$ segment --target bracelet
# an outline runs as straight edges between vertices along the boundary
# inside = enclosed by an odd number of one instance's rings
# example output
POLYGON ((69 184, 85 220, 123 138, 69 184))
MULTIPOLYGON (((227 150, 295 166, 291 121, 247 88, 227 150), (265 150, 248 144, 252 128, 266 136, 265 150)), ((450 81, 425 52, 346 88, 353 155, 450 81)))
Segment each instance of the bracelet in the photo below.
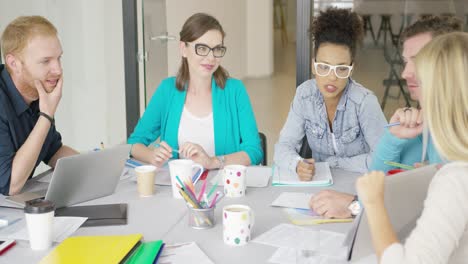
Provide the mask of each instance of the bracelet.
POLYGON ((219 169, 223 169, 224 168, 225 160, 225 156, 216 156, 216 157, 220 163, 220 165, 219 169))
POLYGON ((55 124, 55 122, 54 118, 43 112, 39 112, 39 116, 43 116, 44 117, 48 120, 49 120, 52 126, 56 125, 55 124))

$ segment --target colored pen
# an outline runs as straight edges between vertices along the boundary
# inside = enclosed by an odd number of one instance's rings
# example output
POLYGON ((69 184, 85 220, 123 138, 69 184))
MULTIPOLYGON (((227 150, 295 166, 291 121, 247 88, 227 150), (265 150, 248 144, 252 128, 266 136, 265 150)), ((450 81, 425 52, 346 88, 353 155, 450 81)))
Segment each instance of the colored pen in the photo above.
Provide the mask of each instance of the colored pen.
MULTIPOLYGON (((160 144, 152 142, 154 143, 150 144, 150 146, 158 147, 162 146, 160 144)), ((179 150, 177 149, 175 149, 171 147, 172 148, 172 152, 180 153, 179 152, 179 150)))
POLYGON ((176 180, 180 183, 181 187, 185 187, 185 186, 180 179, 178 175, 176 175, 176 180))
POLYGON ((195 184, 196 184, 203 174, 203 173, 199 168, 192 178, 192 182, 195 184))
POLYGON ((390 123, 384 126, 385 128, 390 127, 396 126, 401 124, 399 123, 401 122, 396 122, 394 123, 390 123))
POLYGON ((212 200, 210 205, 209 208, 211 208, 216 204, 216 200, 220 193, 219 191, 217 192, 216 193, 213 199, 214 200, 212 200))
POLYGON ((201 202, 201 199, 205 192, 206 187, 207 183, 207 180, 205 179, 202 186, 198 197, 198 201, 201 202))
POLYGON ((200 209, 200 206, 196 203, 188 196, 186 192, 183 191, 183 189, 180 189, 179 192, 186 202, 190 204, 193 208, 200 209))
POLYGON ((412 166, 407 165, 395 162, 389 161, 385 161, 384 164, 391 166, 392 166, 408 170, 411 170, 415 168, 412 166))
POLYGON ((190 188, 186 188, 184 189, 187 194, 194 202, 198 204, 198 201, 194 192, 190 188))
POLYGON ((208 194, 208 198, 210 198, 213 193, 218 185, 218 182, 216 182, 215 185, 213 185, 208 194))
POLYGON ((203 201, 206 207, 204 208, 208 208, 209 204, 208 197, 207 199, 207 195, 205 192, 203 195, 203 201))

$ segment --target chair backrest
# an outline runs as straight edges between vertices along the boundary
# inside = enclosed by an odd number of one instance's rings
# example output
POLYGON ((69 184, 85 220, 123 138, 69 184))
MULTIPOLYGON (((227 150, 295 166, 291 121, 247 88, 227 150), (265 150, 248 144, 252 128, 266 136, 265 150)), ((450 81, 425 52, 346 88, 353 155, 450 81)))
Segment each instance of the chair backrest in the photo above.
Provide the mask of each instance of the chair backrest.
POLYGON ((261 147, 263 151, 263 158, 261 162, 261 165, 266 166, 267 164, 267 140, 265 134, 264 134, 261 132, 259 132, 259 135, 261 143, 261 147))
POLYGON ((312 151, 309 145, 307 140, 307 136, 304 136, 299 154, 302 158, 307 159, 312 158, 312 151))

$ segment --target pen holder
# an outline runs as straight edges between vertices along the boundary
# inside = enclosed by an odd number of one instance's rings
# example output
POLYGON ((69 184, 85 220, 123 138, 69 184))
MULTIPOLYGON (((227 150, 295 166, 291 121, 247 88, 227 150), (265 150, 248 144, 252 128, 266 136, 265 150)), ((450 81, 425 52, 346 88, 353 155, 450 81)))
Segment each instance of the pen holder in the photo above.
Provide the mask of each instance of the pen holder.
POLYGON ((188 225, 193 228, 196 229, 208 229, 214 227, 215 223, 214 213, 215 207, 211 208, 204 208, 198 209, 188 206, 188 225))

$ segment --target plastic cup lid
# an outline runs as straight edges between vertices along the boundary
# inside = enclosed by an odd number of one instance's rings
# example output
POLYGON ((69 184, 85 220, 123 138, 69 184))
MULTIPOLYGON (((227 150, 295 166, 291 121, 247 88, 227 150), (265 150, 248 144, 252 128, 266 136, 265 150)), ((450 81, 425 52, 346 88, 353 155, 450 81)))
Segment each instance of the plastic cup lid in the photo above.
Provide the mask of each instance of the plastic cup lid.
POLYGON ((55 210, 55 206, 54 202, 47 200, 39 199, 36 199, 28 201, 27 200, 24 210, 25 213, 32 214, 38 214, 47 213, 55 210))

